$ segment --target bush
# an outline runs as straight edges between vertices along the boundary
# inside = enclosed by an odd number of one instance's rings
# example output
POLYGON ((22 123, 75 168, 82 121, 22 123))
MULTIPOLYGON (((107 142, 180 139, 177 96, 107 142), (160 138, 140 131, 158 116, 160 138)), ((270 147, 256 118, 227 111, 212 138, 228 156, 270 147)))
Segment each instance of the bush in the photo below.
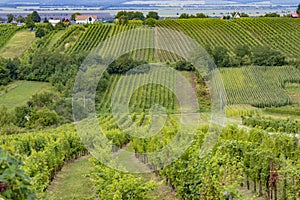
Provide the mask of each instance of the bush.
POLYGON ((33 199, 36 197, 35 196, 31 188, 30 180, 23 170, 22 170, 18 167, 24 164, 20 162, 20 161, 13 156, 9 151, 5 150, 2 145, 2 147, 0 147, 0 158, 1 156, 0 164, 1 168, 0 169, 0 199, 2 199, 2 197, 9 199, 33 199))
POLYGON ((285 59, 286 59, 284 55, 280 52, 275 50, 273 50, 266 46, 258 46, 260 47, 256 47, 252 50, 253 52, 252 59, 251 59, 253 64, 261 66, 282 66, 286 64, 285 59))
POLYGON ((26 125, 29 128, 43 128, 48 126, 57 125, 58 125, 59 121, 59 117, 55 111, 52 111, 45 107, 39 110, 35 110, 31 112, 31 116, 29 116, 29 119, 26 125))
POLYGON ((194 66, 190 63, 184 60, 179 60, 181 61, 176 62, 175 67, 176 70, 183 71, 193 71, 195 70, 194 66))

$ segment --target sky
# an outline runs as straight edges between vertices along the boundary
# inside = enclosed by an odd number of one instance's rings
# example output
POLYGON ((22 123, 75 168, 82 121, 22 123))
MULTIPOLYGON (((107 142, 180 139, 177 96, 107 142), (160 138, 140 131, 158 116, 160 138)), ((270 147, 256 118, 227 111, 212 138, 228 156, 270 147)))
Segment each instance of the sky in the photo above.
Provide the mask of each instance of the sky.
MULTIPOLYGON (((24 4, 25 2, 32 3, 38 3, 44 5, 60 5, 63 3, 65 6, 66 4, 73 5, 82 5, 82 4, 86 5, 99 4, 99 5, 104 4, 113 4, 130 1, 134 1, 132 0, 79 0, 81 1, 75 0, 27 0, 0 0, 0 4, 6 3, 13 4, 20 3, 24 4)), ((262 1, 268 2, 268 1, 274 4, 284 4, 288 3, 289 4, 293 4, 297 5, 300 1, 298 0, 287 0, 289 1, 283 0, 224 0, 225 1, 233 1, 239 3, 247 3, 264 2, 262 1)), ((219 2, 223 0, 220 0, 206 0, 206 2, 210 4, 214 4, 214 2, 219 2)), ((182 2, 186 1, 188 0, 182 0, 182 2)), ((163 0, 157 0, 160 1, 165 1, 163 0)), ((181 0, 176 0, 179 1, 181 0)))

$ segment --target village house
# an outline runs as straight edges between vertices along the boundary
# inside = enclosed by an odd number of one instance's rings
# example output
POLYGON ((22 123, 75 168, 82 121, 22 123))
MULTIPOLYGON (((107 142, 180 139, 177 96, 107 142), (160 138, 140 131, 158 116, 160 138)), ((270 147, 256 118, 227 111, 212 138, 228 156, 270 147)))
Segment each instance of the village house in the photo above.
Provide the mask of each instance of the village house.
POLYGON ((49 19, 49 23, 53 24, 51 25, 54 26, 58 23, 62 21, 59 19, 49 19))
POLYGON ((291 17, 294 18, 300 18, 300 14, 294 13, 296 14, 292 14, 291 17))
POLYGON ((95 15, 77 15, 75 18, 75 22, 78 24, 84 24, 95 23, 96 20, 97 22, 97 16, 95 15))

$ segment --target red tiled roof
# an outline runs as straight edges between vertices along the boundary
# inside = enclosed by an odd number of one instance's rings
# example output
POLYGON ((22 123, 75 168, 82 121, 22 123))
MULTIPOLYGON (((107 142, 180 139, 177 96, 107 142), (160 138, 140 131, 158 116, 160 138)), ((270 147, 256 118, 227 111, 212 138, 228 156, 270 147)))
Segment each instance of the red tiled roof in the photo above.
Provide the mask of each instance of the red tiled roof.
POLYGON ((300 14, 294 13, 296 14, 292 14, 292 17, 295 18, 300 18, 300 14))
POLYGON ((96 15, 77 15, 75 18, 76 22, 78 20, 86 20, 90 17, 94 18, 96 21, 97 17, 96 15))

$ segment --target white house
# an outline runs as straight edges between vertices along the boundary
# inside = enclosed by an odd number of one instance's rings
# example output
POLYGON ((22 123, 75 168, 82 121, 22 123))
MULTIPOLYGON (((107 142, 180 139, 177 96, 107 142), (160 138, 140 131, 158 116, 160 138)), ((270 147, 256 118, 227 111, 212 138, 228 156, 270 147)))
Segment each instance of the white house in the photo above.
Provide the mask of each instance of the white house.
POLYGON ((84 24, 93 23, 97 20, 97 16, 95 15, 77 15, 75 18, 76 23, 79 24, 84 24))
POLYGON ((242 17, 241 16, 239 12, 237 12, 233 17, 234 19, 238 19, 242 17))
POLYGON ((54 26, 62 20, 56 19, 49 19, 49 23, 50 23, 54 26))

